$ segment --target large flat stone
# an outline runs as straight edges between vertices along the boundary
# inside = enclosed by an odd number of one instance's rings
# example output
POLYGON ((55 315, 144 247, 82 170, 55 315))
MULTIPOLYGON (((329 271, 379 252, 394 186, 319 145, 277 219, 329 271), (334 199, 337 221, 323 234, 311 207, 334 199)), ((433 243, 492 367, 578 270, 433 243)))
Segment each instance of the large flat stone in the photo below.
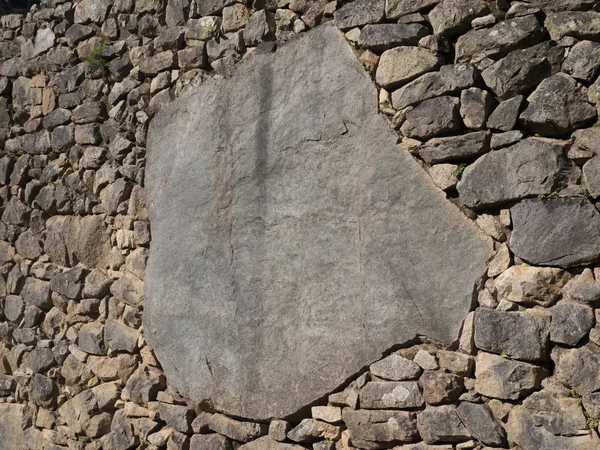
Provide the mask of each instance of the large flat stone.
POLYGON ((397 136, 377 111, 377 91, 340 32, 326 24, 279 48, 276 53, 250 57, 229 80, 210 80, 165 108, 153 120, 149 130, 147 175, 148 205, 154 239, 146 275, 144 326, 147 339, 177 391, 197 401, 208 401, 219 411, 254 419, 287 416, 339 387, 348 378, 379 358, 385 351, 422 333, 447 343, 455 340, 471 303, 474 283, 486 271, 485 260, 491 255, 489 241, 442 194, 412 157, 396 147, 397 136))

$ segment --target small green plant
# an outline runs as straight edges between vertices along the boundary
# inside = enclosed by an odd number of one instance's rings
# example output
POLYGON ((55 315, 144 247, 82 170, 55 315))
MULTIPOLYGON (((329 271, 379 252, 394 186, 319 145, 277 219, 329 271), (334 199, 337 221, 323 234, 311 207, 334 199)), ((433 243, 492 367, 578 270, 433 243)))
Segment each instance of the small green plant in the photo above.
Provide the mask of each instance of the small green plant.
POLYGON ((584 195, 589 199, 595 201, 597 200, 599 196, 597 195, 593 195, 588 191, 590 190, 585 189, 584 191, 584 195))
POLYGON ((220 40, 221 39, 225 37, 225 36, 219 24, 220 23, 214 22, 209 28, 210 34, 211 32, 211 36, 218 44, 220 40))
POLYGON ((530 267, 530 264, 526 263, 521 263, 521 266, 526 267, 530 267))
POLYGON ((464 171, 467 166, 465 163, 461 163, 458 167, 453 173, 453 177, 454 176, 459 180, 461 179, 464 171))
POLYGON ((558 199, 559 197, 559 196, 558 192, 554 191, 552 193, 548 194, 547 195, 543 194, 538 195, 538 198, 541 199, 558 199))
POLYGON ((586 419, 586 423, 588 427, 592 430, 594 430, 598 429, 599 424, 598 420, 593 418, 588 412, 584 410, 584 415, 586 419))
POLYGON ((97 76, 104 77, 108 75, 109 69, 108 61, 103 55, 105 45, 105 41, 103 39, 100 44, 89 53, 85 58, 86 63, 88 72, 93 75, 97 76))
POLYGON ((78 435, 77 439, 79 443, 80 442, 86 444, 91 442, 91 439, 88 437, 84 435, 78 435))
POLYGON ((582 398, 580 394, 574 389, 570 389, 569 392, 572 397, 576 399, 577 406, 581 406, 582 400, 582 398))
POLYGON ((499 355, 503 358, 506 359, 510 359, 509 355, 503 352, 499 355))

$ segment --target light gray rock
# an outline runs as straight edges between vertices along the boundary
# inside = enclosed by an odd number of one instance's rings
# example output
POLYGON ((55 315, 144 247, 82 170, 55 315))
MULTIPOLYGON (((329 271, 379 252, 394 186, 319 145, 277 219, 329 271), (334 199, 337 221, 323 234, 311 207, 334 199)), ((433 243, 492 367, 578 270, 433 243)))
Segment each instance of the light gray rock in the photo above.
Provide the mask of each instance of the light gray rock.
POLYGON ((252 419, 283 418, 335 389, 363 367, 379 359, 388 349, 421 333, 449 343, 457 338, 462 321, 470 306, 474 283, 485 270, 485 262, 490 255, 489 241, 448 202, 410 155, 396 150, 396 136, 377 112, 376 90, 339 31, 326 24, 268 54, 250 57, 230 80, 211 80, 158 113, 150 126, 147 165, 148 205, 152 223, 153 243, 145 279, 144 333, 175 389, 197 401, 209 398, 217 410, 252 419), (425 270, 437 273, 442 291, 418 275, 425 270), (389 204, 399 194, 414 201, 389 204), (325 187, 335 181, 335 196, 325 187), (283 395, 281 387, 298 386, 283 395), (189 133, 180 129, 189 120, 189 133), (257 102, 247 102, 249 91, 257 102), (225 122, 231 133, 221 132, 225 122), (333 77, 321 77, 324 69, 333 77), (191 117, 182 111, 197 111, 191 117), (361 169, 368 160, 371 169, 361 169))
POLYGON ((416 414, 411 412, 399 411, 375 410, 355 410, 348 408, 344 408, 343 413, 343 418, 350 434, 350 439, 355 446, 366 449, 374 449, 384 447, 390 447, 396 444, 412 442, 418 438, 417 421, 416 414))
POLYGON ((522 106, 524 102, 524 98, 521 94, 509 99, 501 102, 490 115, 487 120, 487 127, 493 129, 503 131, 509 131, 514 129, 520 114, 522 106))
POLYGON ((487 445, 501 447, 505 443, 506 435, 505 431, 501 424, 496 420, 488 406, 484 404, 476 404, 468 402, 462 402, 457 408, 456 412, 459 418, 473 438, 478 440, 487 445))
POLYGON ((544 79, 560 71, 563 62, 564 52, 563 48, 551 42, 544 42, 528 48, 513 51, 481 72, 484 81, 500 99, 505 100, 519 94, 525 94, 538 85, 544 79))
POLYGON ((472 19, 488 14, 490 11, 488 4, 481 0, 444 0, 435 6, 429 14, 429 19, 435 34, 443 36, 451 36, 462 33, 470 28, 472 19))
POLYGON ((437 407, 429 407, 423 411, 418 416, 418 429, 421 436, 425 443, 429 444, 448 443, 454 443, 468 440, 471 436, 459 418, 456 411, 456 406, 452 405, 446 405, 437 407))
POLYGON ((28 447, 23 430, 22 424, 23 424, 25 412, 25 405, 13 404, 0 404, 0 416, 3 418, 0 421, 0 434, 2 437, 2 443, 4 450, 21 450, 28 447))
POLYGON ((546 370, 541 367, 527 363, 513 360, 496 355, 481 352, 476 356, 475 368, 475 375, 476 379, 475 390, 482 395, 489 397, 505 400, 516 400, 531 392, 539 387, 543 378, 547 376, 546 370))
POLYGON ((572 37, 581 40, 588 39, 595 40, 600 32, 600 13, 595 11, 567 11, 548 14, 544 24, 549 33, 552 40, 557 42, 566 37, 572 37))
POLYGON ((419 149, 419 155, 423 160, 429 164, 434 164, 443 162, 462 161, 477 157, 489 151, 490 134, 486 132, 482 131, 456 136, 430 139, 424 146, 419 149))
POLYGON ((360 406, 364 409, 404 409, 417 408, 424 405, 424 401, 417 382, 413 381, 396 382, 382 381, 373 381, 366 384, 360 391, 360 406))
POLYGON ((461 101, 460 112, 461 116, 466 127, 475 130, 481 130, 485 125, 488 117, 494 108, 496 103, 493 96, 488 91, 478 88, 469 88, 461 92, 460 101, 461 101))
POLYGON ((513 266, 504 272, 493 282, 499 296, 512 302, 519 303, 526 305, 540 305, 546 307, 550 306, 561 297, 561 289, 569 280, 569 274, 561 269, 555 268, 546 268, 523 266, 513 266))
POLYGON ((380 22, 383 20, 385 13, 385 0, 356 0, 356 1, 348 3, 336 10, 334 14, 334 18, 337 25, 340 29, 345 31, 356 27, 360 27, 369 24, 380 22))
POLYGON ((506 312, 494 310, 487 308, 478 308, 475 313, 475 344, 479 349, 493 353, 502 354, 514 359, 529 361, 544 361, 547 357, 551 317, 547 315, 516 312, 506 312))
POLYGON ((556 346, 552 349, 551 357, 555 364, 555 374, 556 379, 564 384, 568 387, 574 389, 578 394, 583 395, 596 391, 600 388, 600 372, 596 369, 600 363, 600 347, 590 342, 583 346, 576 348, 567 348, 556 346))
POLYGON ((554 200, 546 200, 534 199, 523 201, 510 209, 513 222, 513 231, 509 245, 511 251, 522 259, 532 264, 546 266, 570 267, 587 264, 600 259, 600 215, 594 206, 586 198, 561 198, 554 200))
POLYGON ((420 24, 375 24, 371 25, 366 25, 361 31, 358 42, 361 47, 367 48, 377 52, 381 52, 399 46, 412 46, 416 45, 422 37, 426 36, 429 32, 427 28, 420 24))
POLYGON ((457 187, 462 203, 471 208, 482 208, 499 205, 503 203, 541 194, 549 194, 558 189, 561 185, 565 185, 571 173, 573 164, 567 159, 564 142, 530 138, 521 141, 510 147, 488 153, 466 168, 457 187))
POLYGON ((496 150, 510 146, 515 144, 524 139, 527 135, 522 131, 518 130, 506 131, 508 132, 494 134, 491 136, 490 145, 491 149, 496 150))
POLYGON ((311 418, 307 418, 302 420, 298 425, 288 432, 287 436, 291 441, 301 443, 312 443, 324 438, 331 440, 338 440, 341 434, 340 427, 311 418))
POLYGON ((34 42, 34 51, 33 56, 36 56, 46 52, 54 46, 55 40, 55 35, 51 28, 42 28, 37 31, 34 42))
POLYGON ((581 400, 569 396, 568 392, 563 393, 553 392, 546 389, 531 395, 523 403, 512 409, 509 415, 506 428, 509 441, 517 445, 524 450, 561 450, 565 449, 582 450, 596 450, 600 448, 597 438, 587 425, 585 417, 579 403, 581 400))
MULTIPOLYGON (((222 435, 216 434, 202 434, 198 435, 193 435, 190 440, 189 450, 232 450, 231 440, 222 435)), ((263 448, 269 448, 268 446, 263 448)))
POLYGON ((404 16, 428 9, 429 9, 437 4, 442 0, 387 0, 385 7, 385 14, 388 19, 398 19, 404 16))
POLYGON ((568 55, 563 64, 563 71, 575 78, 583 81, 590 82, 594 79, 600 67, 600 43, 589 41, 581 41, 572 47, 568 55))
POLYGON ((406 119, 401 128, 403 135, 407 137, 424 140, 456 131, 460 129, 462 125, 462 121, 459 114, 460 103, 459 99, 454 97, 444 96, 424 101, 406 114, 406 119))
MULTIPOLYGON (((123 351, 133 353, 136 349, 139 336, 139 332, 136 330, 122 323, 112 319, 108 319, 104 329, 104 339, 108 348, 114 351, 123 351)), ((177 431, 186 432, 181 430, 177 431)))
MULTIPOLYGON (((306 448, 296 444, 284 443, 275 441, 269 437, 266 436, 238 447, 238 450, 303 450, 306 448)), ((200 448, 197 450, 204 450, 204 447, 200 448)))
POLYGON ((260 10, 251 15, 243 34, 245 44, 249 46, 257 46, 260 42, 274 40, 275 38, 276 23, 274 14, 266 10, 260 10))
POLYGON ((205 0, 196 2, 196 11, 199 16, 206 16, 217 13, 223 10, 224 6, 229 6, 235 3, 235 0, 205 0))
POLYGON ((591 9, 596 3, 592 0, 526 0, 526 3, 533 7, 537 7, 547 12, 573 11, 586 10, 591 9))
POLYGON ((538 134, 546 136, 562 136, 584 126, 596 118, 596 110, 587 100, 579 84, 569 75, 559 73, 541 82, 537 88, 528 98, 528 106, 520 116, 524 128, 532 134, 538 134))
POLYGON ((112 4, 112 0, 83 0, 77 4, 75 8, 74 19, 75 23, 86 24, 91 22, 96 23, 103 23, 107 17, 108 11, 112 4))
POLYGON ((211 415, 208 426, 211 430, 230 438, 240 442, 247 442, 258 438, 266 434, 269 429, 263 424, 236 420, 219 413, 211 415))
POLYGON ((393 89, 423 74, 434 70, 442 64, 442 58, 436 53, 424 48, 418 47, 405 46, 391 49, 386 51, 382 54, 378 65, 375 79, 378 84, 387 89, 393 89))
POLYGON ((376 362, 370 366, 370 371, 372 375, 384 379, 397 381, 415 379, 420 375, 421 369, 417 364, 412 361, 397 354, 393 354, 381 360, 376 362))
POLYGON ((504 55, 513 50, 527 46, 531 46, 541 41, 543 37, 543 28, 536 16, 531 15, 503 21, 492 27, 483 29, 473 30, 459 37, 456 44, 456 62, 467 62, 479 60, 486 57, 496 57, 504 55))
POLYGON ((585 187, 590 195, 595 196, 600 195, 600 157, 596 156, 588 160, 584 165, 582 169, 583 175, 583 179, 585 187))
POLYGON ((552 323, 550 329, 550 339, 554 342, 570 346, 575 346, 586 336, 595 324, 594 310, 588 306, 573 302, 565 301, 559 301, 552 309, 552 323))
POLYGON ((21 291, 21 296, 24 300, 37 307, 44 310, 49 310, 52 306, 50 286, 49 282, 44 281, 29 277, 25 281, 24 285, 21 291))
POLYGON ((599 300, 600 300, 600 284, 591 269, 586 268, 581 274, 577 275, 566 283, 563 288, 562 291, 566 298, 588 304, 593 304, 599 300))
POLYGON ((392 93, 392 102, 395 109, 401 110, 407 107, 435 97, 451 94, 458 94, 461 90, 469 88, 475 85, 477 77, 475 66, 468 64, 460 64, 456 65, 446 65, 441 67, 439 71, 425 74, 397 90, 392 93))

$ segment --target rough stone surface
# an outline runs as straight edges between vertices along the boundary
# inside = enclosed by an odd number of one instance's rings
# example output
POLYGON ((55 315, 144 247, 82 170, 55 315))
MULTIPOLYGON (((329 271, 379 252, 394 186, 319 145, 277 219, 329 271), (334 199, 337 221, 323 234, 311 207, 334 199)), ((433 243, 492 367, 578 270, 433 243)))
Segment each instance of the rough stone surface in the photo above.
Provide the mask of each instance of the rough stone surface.
POLYGON ((513 231, 509 245, 512 252, 524 260, 532 264, 547 266, 572 267, 589 263, 600 258, 600 215, 594 206, 586 198, 561 198, 554 200, 544 200, 536 199, 526 200, 511 208, 511 215, 513 222, 513 231))
POLYGON ((557 379, 568 387, 574 389, 579 395, 585 395, 600 389, 600 373, 597 369, 600 363, 600 348, 596 345, 590 342, 580 347, 571 349, 555 346, 552 351, 551 356, 555 364, 555 375, 557 379))
POLYGON ((501 102, 488 117, 487 126, 492 129, 503 131, 509 131, 514 129, 519 117, 524 100, 524 96, 518 95, 510 99, 501 102))
POLYGON ((385 10, 385 0, 356 0, 356 1, 346 4, 335 12, 334 16, 337 26, 344 31, 355 27, 378 22, 384 18, 385 10))
POLYGON ((565 296, 565 298, 588 304, 595 304, 600 298, 600 284, 591 269, 586 268, 582 273, 574 277, 565 284, 562 291, 565 296))
POLYGON ((548 14, 544 24, 552 40, 559 41, 565 37, 570 37, 582 40, 585 39, 596 39, 600 31, 600 13, 595 11, 565 11, 556 13, 548 14))
POLYGON ((484 208, 527 197, 543 194, 550 194, 564 185, 572 170, 572 163, 566 158, 565 143, 533 138, 529 138, 509 147, 488 153, 466 168, 460 181, 457 186, 462 202, 470 208, 484 208))
POLYGON ((592 81, 600 67, 600 43, 589 41, 582 41, 573 46, 563 64, 563 71, 575 78, 587 82, 592 81))
POLYGON ((455 137, 435 138, 427 142, 419 151, 419 155, 426 163, 433 164, 443 162, 462 161, 477 157, 489 151, 489 143, 490 137, 488 133, 484 132, 475 132, 455 137))
POLYGON ((361 449, 378 448, 382 445, 388 447, 398 444, 414 441, 418 436, 416 414, 411 412, 401 411, 369 410, 353 410, 349 408, 344 408, 343 413, 343 418, 348 428, 352 442, 361 449))
POLYGON ((588 306, 572 302, 564 301, 560 301, 552 310, 552 322, 550 330, 550 339, 554 342, 570 346, 575 346, 585 337, 595 324, 595 319, 593 309, 588 306))
POLYGON ((440 66, 442 61, 439 55, 432 51, 421 47, 402 46, 385 51, 381 56, 375 77, 378 84, 387 89, 393 89, 425 73, 433 70, 440 66))
POLYGON ((458 98, 448 96, 444 96, 425 101, 407 113, 406 120, 401 128, 402 133, 407 137, 424 140, 456 131, 461 128, 462 122, 459 112, 459 108, 460 102, 458 98))
POLYGON ((366 25, 361 31, 358 43, 361 47, 367 48, 378 52, 382 52, 391 48, 401 46, 409 46, 416 45, 420 39, 428 34, 427 28, 420 24, 375 24, 371 25, 366 25))
POLYGON ((542 81, 535 91, 527 98, 528 106, 523 112, 520 117, 526 130, 533 134, 538 134, 546 136, 561 136, 569 133, 583 126, 596 118, 596 109, 589 104, 577 82, 568 75, 560 73, 542 81))
POLYGON ((0 436, 2 436, 2 445, 5 450, 21 450, 27 447, 25 436, 22 429, 22 423, 24 411, 24 405, 6 404, 0 404, 0 417, 3 417, 0 421, 0 436))
POLYGON ((484 15, 490 12, 489 6, 483 0, 444 0, 435 6, 429 14, 429 19, 435 34, 445 36, 449 36, 461 33, 469 29, 473 19, 484 15))
POLYGON ((505 430, 502 426, 494 417, 489 407, 483 404, 476 404, 467 402, 463 402, 457 408, 456 412, 461 421, 465 426, 470 434, 476 439, 489 446, 503 446, 506 436, 505 430))
POLYGON ((509 268, 496 279, 494 283, 499 296, 512 302, 521 303, 525 305, 533 305, 550 306, 560 298, 561 294, 561 288, 567 284, 568 279, 568 275, 565 271, 555 268, 545 268, 525 266, 513 266, 509 268))
POLYGON ((210 398, 217 409, 240 416, 261 419, 290 414, 336 388, 349 376, 376 359, 390 347, 422 333, 449 343, 457 338, 462 319, 469 309, 474 282, 485 270, 485 261, 490 255, 489 243, 444 198, 410 156, 395 149, 396 139, 378 115, 374 88, 340 33, 326 25, 278 49, 275 54, 257 56, 241 66, 231 80, 204 83, 194 94, 180 99, 162 111, 150 126, 147 175, 153 244, 146 276, 145 334, 176 390, 197 400, 210 398), (417 275, 424 271, 438 274, 435 284, 417 275), (330 68, 326 87, 320 88, 324 66, 330 68), (316 186, 333 182, 337 195, 316 186), (248 104, 245 100, 250 89, 259 101, 248 104), (307 179, 305 163, 313 166, 307 179), (216 132, 226 125, 231 133, 216 132), (319 364, 325 357, 329 362, 326 368, 319 364), (410 251, 418 241, 419 253, 410 251), (297 386, 282 394, 284 386, 297 386))
POLYGON ((415 381, 393 382, 384 381, 384 382, 373 381, 366 384, 362 389, 360 393, 360 407, 366 409, 404 409, 417 408, 423 405, 424 403, 419 387, 415 381))
POLYGON ((418 429, 421 436, 425 443, 430 444, 445 443, 449 442, 454 443, 468 440, 471 436, 459 418, 456 411, 456 406, 452 405, 445 405, 437 407, 429 407, 422 412, 418 417, 418 429))

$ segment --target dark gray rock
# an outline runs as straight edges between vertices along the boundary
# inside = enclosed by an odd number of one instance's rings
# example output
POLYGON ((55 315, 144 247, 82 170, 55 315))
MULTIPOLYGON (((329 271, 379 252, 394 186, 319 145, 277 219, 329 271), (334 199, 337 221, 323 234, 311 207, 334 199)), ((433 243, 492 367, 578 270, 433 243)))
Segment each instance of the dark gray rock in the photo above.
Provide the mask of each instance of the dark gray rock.
POLYGON ((562 12, 548 14, 544 24, 549 33, 552 40, 557 42, 566 37, 572 37, 581 40, 589 39, 593 40, 597 39, 600 32, 600 13, 595 11, 566 11, 562 12))
POLYGON ((437 138, 432 139, 419 149, 419 155, 423 160, 429 164, 452 161, 462 161, 477 157, 489 151, 490 134, 484 131, 481 131, 453 137, 437 138))
POLYGON ((52 291, 56 292, 68 298, 75 300, 81 298, 81 294, 83 289, 83 284, 86 272, 82 267, 75 267, 53 277, 50 284, 52 291))
POLYGON ((542 81, 538 87, 528 98, 528 106, 523 112, 520 117, 525 129, 533 134, 540 134, 546 136, 561 136, 569 133, 585 125, 596 118, 596 109, 588 103, 580 85, 571 77, 565 74, 560 73, 542 81))
POLYGON ((235 3, 235 0, 204 0, 196 3, 196 11, 199 16, 206 16, 214 14, 220 12, 224 7, 229 6, 235 3))
POLYGON ((488 153, 466 168, 460 181, 457 186, 462 202, 470 208, 484 208, 531 196, 551 193, 567 183, 572 169, 572 163, 566 158, 565 143, 557 141, 530 138, 519 142, 513 146, 488 153))
POLYGON ((424 400, 418 385, 415 381, 392 382, 390 381, 373 381, 366 384, 360 391, 360 407, 364 409, 404 409, 417 408, 424 405, 424 400))
POLYGON ((102 355, 106 354, 106 348, 104 340, 104 325, 98 322, 91 322, 93 323, 84 324, 79 331, 78 339, 77 343, 80 349, 87 353, 95 355, 102 355))
POLYGON ((49 310, 52 306, 50 284, 51 283, 33 278, 27 278, 21 292, 21 296, 24 300, 37 307, 44 310, 49 310))
POLYGON ((383 20, 385 13, 385 0, 357 0, 343 6, 335 11, 334 18, 337 26, 342 30, 348 30, 355 27, 360 27, 369 24, 380 22, 383 20))
POLYGON ((170 404, 159 402, 157 411, 160 419, 167 423, 167 425, 182 433, 191 433, 192 431, 191 424, 195 414, 193 410, 186 406, 170 404))
POLYGON ((519 130, 514 130, 501 133, 493 134, 490 141, 490 145, 491 149, 496 150, 510 146, 515 144, 522 140, 526 137, 525 133, 519 130))
POLYGON ((519 94, 525 94, 538 85, 544 79, 560 71, 563 62, 564 52, 563 48, 551 42, 544 42, 528 48, 513 51, 481 72, 484 81, 500 99, 505 100, 519 94))
POLYGON ((476 357, 475 368, 475 375, 476 379, 475 390, 482 395, 489 397, 505 400, 516 400, 533 391, 539 388, 542 380, 548 375, 544 368, 528 363, 513 360, 496 355, 481 352, 476 357))
POLYGON ((564 72, 579 80, 591 82, 597 74, 600 67, 600 43, 589 41, 581 41, 572 47, 562 66, 564 72))
POLYGON ((34 373, 42 373, 54 365, 54 356, 52 350, 48 348, 36 347, 28 354, 25 361, 28 368, 34 373))
POLYGON ((453 443, 465 441, 472 437, 459 418, 456 411, 456 406, 452 405, 445 405, 437 407, 429 407, 418 414, 418 430, 420 435, 424 442, 428 444, 449 443, 453 443))
POLYGON ((402 133, 407 137, 424 140, 441 135, 448 134, 461 128, 462 124, 459 111, 460 103, 459 99, 454 97, 444 96, 442 97, 434 98, 423 102, 407 113, 405 121, 401 128, 402 133))
MULTIPOLYGON (((238 450, 303 450, 306 448, 296 444, 284 443, 275 441, 269 437, 266 436, 238 447, 238 450)), ((198 450, 204 450, 205 446, 197 449, 198 450)))
POLYGON ((373 410, 355 410, 348 408, 343 408, 343 419, 349 431, 351 440, 355 446, 366 449, 373 448, 390 447, 394 445, 413 441, 418 439, 419 433, 417 429, 416 413, 401 411, 373 410))
POLYGON ((501 102, 490 115, 487 120, 487 127, 492 129, 504 131, 509 131, 514 129, 520 114, 522 106, 524 102, 524 98, 522 95, 518 95, 510 99, 501 102))
POLYGON ((487 308, 478 308, 475 313, 474 332, 474 338, 476 347, 482 350, 507 356, 514 359, 529 361, 543 361, 547 359, 551 316, 547 315, 516 312, 507 312, 494 310, 487 308))
POLYGON ((456 412, 459 418, 473 438, 478 440, 487 445, 495 447, 502 447, 506 440, 506 433, 503 427, 494 417, 488 406, 484 404, 478 404, 466 402, 462 402, 457 408, 456 412))
POLYGON ((503 21, 492 27, 483 29, 473 30, 459 37, 456 44, 456 62, 468 62, 478 60, 485 57, 495 57, 502 56, 515 49, 527 46, 531 46, 541 41, 544 35, 542 25, 534 15, 522 17, 503 21))
POLYGON ((589 332, 595 324, 594 310, 588 306, 573 302, 563 301, 559 301, 552 309, 552 323, 550 329, 550 339, 554 342, 571 346, 577 345, 589 332))
POLYGON ((534 393, 521 404, 512 409, 509 415, 506 428, 509 441, 517 445, 524 450, 562 450, 566 449, 579 450, 596 450, 600 448, 597 438, 589 428, 580 405, 581 400, 570 396, 569 392, 554 391, 547 389, 534 393))
POLYGON ((600 372, 596 369, 600 363, 600 347, 590 342, 581 347, 571 349, 558 346, 553 347, 551 357, 555 364, 555 378, 570 388, 575 389, 580 395, 584 395, 600 389, 600 372))
POLYGON ((569 267, 586 264, 600 259, 600 215, 594 206, 586 198, 562 198, 555 200, 542 200, 536 199, 526 200, 511 208, 511 215, 513 223, 513 231, 509 245, 512 252, 524 260, 534 265, 569 267))
POLYGON ((287 416, 339 387, 344 380, 378 359, 388 349, 421 333, 449 343, 455 340, 471 301, 474 283, 484 271, 490 253, 487 240, 448 202, 410 155, 396 150, 397 136, 377 112, 376 90, 345 40, 332 25, 322 26, 282 46, 273 54, 254 55, 230 79, 209 81, 158 113, 149 129, 147 171, 148 205, 152 223, 153 243, 145 279, 144 334, 176 390, 199 401, 209 398, 216 409, 240 417, 262 419, 287 416), (424 270, 436 274, 445 287, 443 294, 421 276, 424 270), (187 161, 185 165, 172 165, 180 158, 165 148, 174 149, 187 161), (314 187, 327 185, 335 179, 336 192, 314 187), (181 124, 190 119, 190 134, 181 132, 181 124), (411 201, 389 203, 400 194, 411 201), (322 156, 313 168, 315 150, 322 156), (371 168, 354 172, 368 161, 371 168), (249 92, 259 101, 246 102, 249 92), (306 178, 306 163, 312 168, 306 178), (326 69, 331 77, 321 76, 326 69))
MULTIPOLYGON (((106 345, 110 350, 123 352, 134 353, 139 337, 139 332, 135 329, 115 320, 109 318, 106 322, 104 330, 104 338, 106 345)), ((185 432, 185 431, 180 430, 177 427, 178 431, 185 432)))
POLYGON ((301 443, 312 443, 324 438, 335 440, 339 439, 341 433, 340 431, 340 427, 311 418, 304 419, 286 435, 291 441, 301 443))
POLYGON ((385 7, 385 14, 388 19, 399 19, 405 16, 425 10, 429 9, 439 3, 442 0, 387 0, 385 7))
POLYGON ((56 397, 58 393, 58 385, 51 379, 38 373, 35 373, 29 386, 29 397, 33 404, 45 408, 53 408, 56 404, 56 397))
POLYGON ((427 73, 418 78, 392 93, 392 102, 395 109, 400 110, 407 107, 435 97, 452 94, 458 94, 461 90, 469 88, 475 85, 477 77, 475 66, 468 64, 460 64, 456 65, 448 65, 442 66, 438 72, 427 73))
POLYGON ((435 6, 429 14, 429 19, 435 34, 443 36, 450 36, 462 33, 471 27, 471 21, 476 18, 488 14, 490 11, 488 4, 481 0, 444 0, 435 6))
POLYGON ((399 46, 415 46, 422 37, 426 36, 429 32, 427 28, 420 24, 375 24, 373 25, 366 25, 361 31, 358 42, 361 47, 370 49, 377 52, 381 52, 399 46))
POLYGON ((600 282, 595 277, 591 269, 587 268, 580 274, 570 279, 562 289, 564 296, 568 299, 592 305, 600 299, 600 282))
POLYGON ((275 39, 275 32, 276 28, 275 15, 269 11, 265 10, 260 10, 251 15, 243 34, 245 44, 249 46, 255 46, 264 41, 270 41, 275 39))
POLYGON ((442 64, 442 59, 439 54, 430 50, 424 48, 412 46, 394 48, 386 51, 381 56, 377 69, 375 79, 378 84, 387 89, 393 89, 427 72, 433 71, 442 64))
POLYGON ((419 385, 422 389, 425 402, 430 405, 436 405, 444 403, 451 403, 458 399, 465 389, 464 384, 463 377, 454 374, 437 371, 425 371, 419 379, 419 385))

